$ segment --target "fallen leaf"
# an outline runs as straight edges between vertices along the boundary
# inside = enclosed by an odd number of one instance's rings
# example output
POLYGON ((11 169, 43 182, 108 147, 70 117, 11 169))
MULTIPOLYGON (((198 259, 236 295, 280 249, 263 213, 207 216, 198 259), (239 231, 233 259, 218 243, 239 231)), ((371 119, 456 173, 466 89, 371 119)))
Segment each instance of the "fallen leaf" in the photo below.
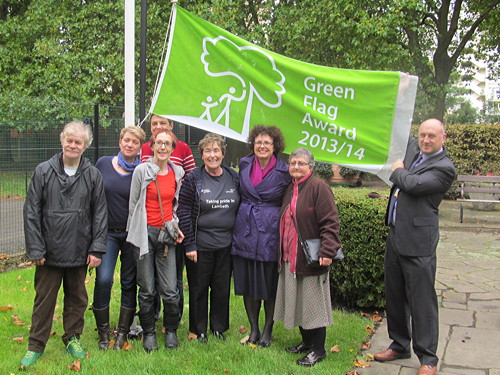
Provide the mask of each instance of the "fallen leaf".
POLYGON ((56 335, 56 331, 52 331, 50 334, 50 336, 52 336, 56 335))
POLYGON ((110 340, 108 345, 108 349, 114 348, 113 347, 115 343, 115 342, 114 340, 110 340))
POLYGON ((67 368, 73 371, 80 372, 81 370, 80 359, 74 361, 72 366, 68 365, 67 364, 67 368))
POLYGON ((122 350, 129 351, 132 347, 133 346, 126 341, 123 346, 122 350))
POLYGON ((349 371, 349 372, 345 374, 347 375, 361 375, 355 370, 351 371, 349 371))
POLYGON ((363 360, 356 360, 355 365, 354 363, 355 367, 363 368, 370 367, 371 367, 371 364, 363 360))
POLYGON ((372 328, 368 325, 365 327, 365 331, 369 334, 372 332, 372 328))
POLYGON ((223 370, 225 374, 226 372, 226 374, 229 373, 229 370, 225 369, 223 370))
POLYGON ((164 327, 162 327, 161 332, 163 334, 167 333, 166 332, 166 328, 164 327))
POLYGON ((244 334, 245 332, 246 334, 248 330, 247 329, 245 326, 240 326, 239 329, 239 333, 244 334))
POLYGON ((188 336, 188 340, 192 340, 197 339, 197 335, 195 333, 189 332, 188 336))
POLYGON ((12 338, 9 340, 19 342, 24 342, 24 337, 14 337, 16 338, 12 338))
POLYGON ((16 315, 11 315, 11 317, 13 320, 13 322, 14 324, 23 326, 27 324, 23 322, 18 318, 18 316, 16 315))
POLYGON ((7 306, 0 306, 0 311, 5 311, 11 310, 15 309, 11 306, 9 305, 7 306))
POLYGON ((330 350, 330 352, 340 352, 340 349, 338 345, 333 346, 330 350))
POLYGON ((363 342, 362 345, 362 350, 366 350, 371 348, 371 342, 363 342))
POLYGON ((61 316, 62 318, 62 314, 54 314, 53 317, 53 321, 55 321, 59 319, 61 316))
POLYGON ((87 284, 91 281, 89 279, 85 279, 84 285, 85 284, 87 284))
POLYGON ((370 354, 367 354, 368 359, 367 357, 367 359, 370 361, 374 361, 374 355, 370 354))
POLYGON ((18 282, 20 280, 22 276, 20 274, 17 278, 18 282))
POLYGON ((369 319, 374 322, 378 322, 382 321, 382 317, 379 315, 374 315, 369 319))
POLYGON ((361 316, 368 317, 372 314, 369 313, 361 312, 361 316))
POLYGON ((20 290, 23 291, 23 292, 27 290, 27 287, 25 287, 20 290))

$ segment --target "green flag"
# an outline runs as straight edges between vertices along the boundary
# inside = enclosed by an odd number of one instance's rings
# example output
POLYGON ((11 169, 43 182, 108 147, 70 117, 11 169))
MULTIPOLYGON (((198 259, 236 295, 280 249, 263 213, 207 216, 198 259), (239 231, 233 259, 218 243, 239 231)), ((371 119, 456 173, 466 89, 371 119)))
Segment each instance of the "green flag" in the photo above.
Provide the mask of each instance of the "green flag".
POLYGON ((245 142, 252 126, 259 124, 278 126, 283 132, 286 142, 285 152, 289 153, 298 147, 306 147, 312 151, 316 159, 354 167, 369 172, 381 174, 396 158, 400 158, 404 153, 410 128, 417 83, 416 77, 398 72, 347 70, 313 65, 282 56, 257 46, 195 16, 174 4, 167 52, 161 76, 155 93, 150 112, 199 128, 245 142))

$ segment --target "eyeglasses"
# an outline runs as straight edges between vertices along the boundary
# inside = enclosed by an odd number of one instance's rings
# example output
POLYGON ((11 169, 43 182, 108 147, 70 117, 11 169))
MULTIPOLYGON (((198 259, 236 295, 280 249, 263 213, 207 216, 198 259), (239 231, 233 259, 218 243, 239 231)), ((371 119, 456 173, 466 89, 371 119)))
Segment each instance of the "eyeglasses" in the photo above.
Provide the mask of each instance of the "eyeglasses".
POLYGON ((309 165, 308 163, 300 161, 301 162, 290 162, 289 166, 293 167, 297 166, 301 168, 306 166, 309 165))
POLYGON ((167 142, 156 141, 154 142, 156 146, 162 148, 160 147, 165 146, 167 148, 172 147, 172 143, 167 141, 167 142))
POLYGON ((260 141, 258 142, 253 143, 257 146, 263 146, 268 147, 273 145, 273 143, 272 142, 264 141, 265 142, 260 141))

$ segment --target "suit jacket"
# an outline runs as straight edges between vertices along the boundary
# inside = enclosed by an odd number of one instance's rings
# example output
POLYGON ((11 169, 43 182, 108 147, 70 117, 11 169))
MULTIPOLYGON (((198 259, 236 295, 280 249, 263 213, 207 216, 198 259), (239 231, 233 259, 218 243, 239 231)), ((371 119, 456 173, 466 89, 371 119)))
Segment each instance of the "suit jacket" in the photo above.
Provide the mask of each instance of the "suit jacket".
MULTIPOLYGON (((455 176, 455 168, 446 151, 431 156, 410 172, 407 170, 418 156, 419 152, 418 143, 414 138, 410 138, 404 161, 405 168, 398 168, 391 174, 390 179, 394 184, 391 190, 391 198, 395 189, 400 188, 397 200, 396 217, 394 236, 399 254, 407 256, 429 256, 435 253, 439 238, 439 231, 438 208, 446 191, 450 188, 455 176)), ((389 204, 386 216, 386 224, 389 213, 389 204)))

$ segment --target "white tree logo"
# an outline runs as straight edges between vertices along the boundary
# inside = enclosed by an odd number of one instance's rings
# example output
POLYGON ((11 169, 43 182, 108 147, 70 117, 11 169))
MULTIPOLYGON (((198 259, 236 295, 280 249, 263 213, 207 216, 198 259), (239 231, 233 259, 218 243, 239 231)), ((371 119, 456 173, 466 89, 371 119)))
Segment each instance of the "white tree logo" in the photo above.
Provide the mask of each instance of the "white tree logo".
POLYGON ((264 105, 271 108, 281 107, 282 97, 286 91, 284 87, 285 77, 282 72, 277 69, 274 59, 267 53, 254 46, 245 46, 241 47, 224 37, 220 36, 216 38, 203 38, 203 51, 201 58, 206 74, 217 79, 219 84, 215 86, 219 92, 214 92, 201 104, 205 109, 200 118, 220 125, 230 129, 230 111, 238 106, 246 106, 241 135, 245 137, 249 134, 250 120, 254 98, 256 98, 264 105), (215 56, 226 56, 225 62, 215 56), (258 80, 257 77, 265 77, 258 80))

